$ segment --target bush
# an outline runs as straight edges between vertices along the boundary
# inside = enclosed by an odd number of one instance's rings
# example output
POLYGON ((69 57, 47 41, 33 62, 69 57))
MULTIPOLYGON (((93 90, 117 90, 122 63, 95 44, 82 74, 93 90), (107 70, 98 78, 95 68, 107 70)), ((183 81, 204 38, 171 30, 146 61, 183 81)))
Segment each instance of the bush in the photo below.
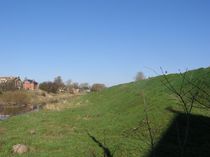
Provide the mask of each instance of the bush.
POLYGON ((65 84, 64 84, 62 79, 61 76, 59 76, 55 78, 53 83, 57 85, 58 87, 59 85, 59 88, 63 90, 65 88, 65 84))
POLYGON ((97 92, 102 90, 107 87, 103 84, 100 84, 96 83, 98 84, 93 84, 91 88, 92 93, 93 92, 97 92))
POLYGON ((144 80, 145 78, 145 76, 143 72, 138 72, 135 77, 135 81, 144 80))
POLYGON ((5 83, 1 83, 0 86, 0 91, 13 91, 18 89, 15 85, 15 81, 11 80, 13 81, 9 81, 5 83))
POLYGON ((79 86, 80 92, 84 92, 85 91, 90 90, 90 87, 88 83, 81 83, 79 86))
POLYGON ((44 82, 40 84, 39 87, 40 89, 49 93, 57 93, 60 87, 59 84, 52 82, 44 82))
POLYGON ((7 91, 9 92, 5 92, 0 95, 0 99, 1 103, 6 104, 11 104, 24 105, 29 104, 31 103, 31 99, 29 95, 25 92, 21 91, 7 91))
POLYGON ((44 91, 43 93, 42 91, 41 96, 46 97, 46 93, 44 91))

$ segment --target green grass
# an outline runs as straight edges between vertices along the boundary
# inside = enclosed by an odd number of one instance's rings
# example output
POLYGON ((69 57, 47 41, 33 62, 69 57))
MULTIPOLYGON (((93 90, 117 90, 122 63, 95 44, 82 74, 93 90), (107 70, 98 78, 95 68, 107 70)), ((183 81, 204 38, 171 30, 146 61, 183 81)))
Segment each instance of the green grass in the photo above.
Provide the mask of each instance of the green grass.
MULTIPOLYGON (((124 156, 130 156, 135 157, 144 156, 149 150, 149 137, 145 122, 145 106, 143 102, 142 94, 144 94, 147 104, 149 118, 157 141, 173 118, 174 114, 166 110, 166 108, 171 107, 181 111, 170 92, 162 85, 161 81, 164 77, 161 76, 152 78, 146 80, 115 86, 98 93, 93 93, 76 98, 73 100, 69 100, 69 104, 83 104, 76 107, 60 111, 44 111, 33 113, 29 113, 24 115, 13 117, 5 121, 0 122, 0 157, 18 156, 11 153, 11 149, 13 145, 20 143, 27 144, 30 148, 30 152, 20 156, 27 157, 66 157, 71 156, 75 157, 90 156, 92 152, 101 153, 101 151, 93 141, 88 137, 87 132, 94 136, 99 140, 106 143, 106 144, 112 151, 116 150, 115 156, 123 157, 124 156), (32 135, 29 131, 35 129, 36 133, 32 135)), ((203 69, 187 72, 194 80, 203 79, 210 85, 210 68, 203 69)), ((176 74, 168 75, 168 77, 176 88, 181 84, 181 80, 180 76, 176 74)), ((209 111, 194 108, 193 113, 197 114, 201 114, 206 116, 210 116, 209 111)))

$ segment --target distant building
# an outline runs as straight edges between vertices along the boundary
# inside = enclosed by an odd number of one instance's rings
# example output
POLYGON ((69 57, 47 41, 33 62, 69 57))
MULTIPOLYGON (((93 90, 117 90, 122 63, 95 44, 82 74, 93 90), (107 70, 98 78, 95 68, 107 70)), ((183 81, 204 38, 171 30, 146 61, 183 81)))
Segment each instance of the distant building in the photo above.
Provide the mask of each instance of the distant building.
POLYGON ((3 90, 8 90, 17 89, 21 89, 22 85, 22 81, 21 81, 20 77, 0 77, 0 86, 2 89, 3 90))
POLYGON ((27 79, 25 80, 24 80, 23 84, 23 88, 26 90, 34 90, 38 89, 38 83, 36 81, 27 79))

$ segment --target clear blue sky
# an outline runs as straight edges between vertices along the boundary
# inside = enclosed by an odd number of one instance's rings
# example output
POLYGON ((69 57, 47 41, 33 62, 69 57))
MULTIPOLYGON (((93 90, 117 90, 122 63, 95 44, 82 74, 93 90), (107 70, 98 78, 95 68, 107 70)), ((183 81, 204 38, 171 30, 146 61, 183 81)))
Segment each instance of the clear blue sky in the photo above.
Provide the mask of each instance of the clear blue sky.
POLYGON ((142 71, 148 76, 154 76, 153 72, 145 67, 149 67, 159 71, 159 67, 162 66, 170 72, 176 72, 180 69, 191 69, 210 66, 210 0, 0 0, 0 75, 5 76, 9 75, 27 77, 38 81, 53 80, 54 77, 60 75, 65 80, 69 79, 80 82, 101 82, 110 85, 132 81, 135 75, 138 71, 142 71))

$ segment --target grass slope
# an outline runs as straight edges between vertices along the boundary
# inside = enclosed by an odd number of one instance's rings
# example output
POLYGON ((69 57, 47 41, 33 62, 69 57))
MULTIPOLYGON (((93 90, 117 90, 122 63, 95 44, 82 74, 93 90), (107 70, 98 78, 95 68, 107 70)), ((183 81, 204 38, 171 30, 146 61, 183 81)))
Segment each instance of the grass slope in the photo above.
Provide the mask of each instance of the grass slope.
MULTIPOLYGON (((156 136, 157 141, 173 118, 174 114, 165 109, 169 107, 180 109, 176 103, 171 94, 161 83, 162 76, 157 77, 137 82, 115 86, 98 93, 92 93, 69 101, 69 105, 73 105, 78 106, 60 111, 43 111, 35 113, 31 113, 19 116, 13 117, 5 121, 0 122, 0 157, 18 156, 11 153, 11 149, 13 145, 20 143, 27 144, 30 148, 30 152, 21 156, 26 157, 28 156, 33 157, 64 157, 71 156, 75 157, 90 156, 95 153, 100 155, 101 151, 93 141, 88 137, 87 132, 94 136, 99 140, 107 145, 112 151, 116 150, 115 155, 120 157, 127 156, 137 157, 138 156, 143 156, 149 151, 149 137, 145 123, 145 108, 147 108, 151 125, 156 136), (147 106, 144 105, 142 94, 143 94, 147 102, 147 106), (35 134, 30 134, 31 130, 35 130, 35 134)), ((210 68, 194 70, 187 73, 195 80, 204 79, 210 85, 210 68)), ((168 76, 174 86, 178 87, 181 82, 180 76, 176 74, 168 75, 168 76)), ((210 115, 206 110, 194 109, 193 112, 197 114, 201 114, 209 117, 210 115)))

